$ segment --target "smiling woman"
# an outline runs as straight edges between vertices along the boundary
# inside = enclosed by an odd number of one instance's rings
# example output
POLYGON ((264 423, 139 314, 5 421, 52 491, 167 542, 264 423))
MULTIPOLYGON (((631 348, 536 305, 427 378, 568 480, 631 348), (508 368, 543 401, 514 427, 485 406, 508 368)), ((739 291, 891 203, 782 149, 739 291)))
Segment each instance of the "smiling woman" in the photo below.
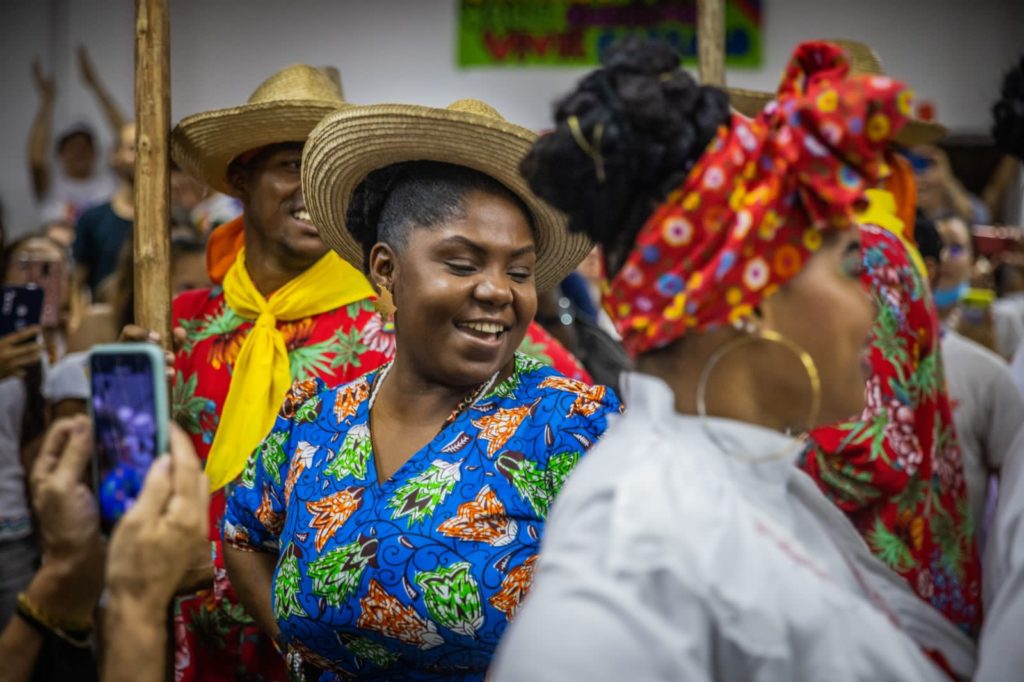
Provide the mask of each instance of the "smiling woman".
POLYGON ((352 108, 327 117, 309 137, 302 163, 303 195, 324 242, 366 273, 381 295, 382 317, 392 310, 397 350, 393 362, 345 386, 329 389, 317 381, 295 387, 273 431, 256 452, 229 499, 224 534, 229 573, 244 603, 289 654, 292 667, 317 680, 338 677, 482 680, 498 641, 528 589, 547 514, 564 481, 620 408, 617 397, 604 386, 588 386, 516 353, 537 310, 537 289, 555 285, 591 248, 585 237, 569 236, 559 215, 532 196, 516 169, 534 139, 533 133, 507 123, 483 103, 462 101, 445 110, 396 105, 352 108))

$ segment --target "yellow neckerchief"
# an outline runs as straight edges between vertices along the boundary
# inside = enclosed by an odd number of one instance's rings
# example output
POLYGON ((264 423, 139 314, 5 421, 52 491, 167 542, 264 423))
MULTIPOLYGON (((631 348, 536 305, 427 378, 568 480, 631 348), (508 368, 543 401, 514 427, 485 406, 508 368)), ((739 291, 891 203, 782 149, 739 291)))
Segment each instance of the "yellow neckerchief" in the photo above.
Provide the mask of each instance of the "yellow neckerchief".
POLYGON ((227 305, 239 316, 255 321, 240 350, 232 371, 231 382, 206 465, 211 491, 220 489, 240 474, 249 456, 269 432, 292 380, 285 341, 277 326, 278 320, 290 321, 314 316, 372 296, 373 290, 363 275, 332 251, 325 255, 311 267, 265 299, 253 283, 245 266, 245 251, 243 248, 224 278, 223 288, 227 305))
POLYGON ((922 257, 912 237, 906 234, 906 227, 898 214, 894 196, 891 192, 879 189, 869 189, 864 193, 869 203, 867 208, 856 215, 857 221, 863 224, 871 224, 882 228, 898 237, 906 247, 911 260, 923 281, 927 283, 929 279, 928 272, 922 257))

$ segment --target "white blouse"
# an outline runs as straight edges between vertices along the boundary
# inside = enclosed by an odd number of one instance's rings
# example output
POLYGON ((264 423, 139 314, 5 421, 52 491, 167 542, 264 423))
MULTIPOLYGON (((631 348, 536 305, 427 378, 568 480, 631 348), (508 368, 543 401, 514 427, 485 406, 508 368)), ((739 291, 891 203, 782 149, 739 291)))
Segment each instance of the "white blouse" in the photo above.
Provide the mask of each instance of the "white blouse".
POLYGON ((919 644, 941 651, 958 674, 969 677, 976 663, 973 643, 875 558, 849 521, 792 462, 800 443, 774 431, 725 419, 702 420, 674 412, 674 396, 666 384, 648 375, 628 374, 623 385, 628 414, 614 424, 568 480, 550 514, 532 589, 502 642, 489 678, 500 681, 627 680, 948 680, 920 650, 919 644))

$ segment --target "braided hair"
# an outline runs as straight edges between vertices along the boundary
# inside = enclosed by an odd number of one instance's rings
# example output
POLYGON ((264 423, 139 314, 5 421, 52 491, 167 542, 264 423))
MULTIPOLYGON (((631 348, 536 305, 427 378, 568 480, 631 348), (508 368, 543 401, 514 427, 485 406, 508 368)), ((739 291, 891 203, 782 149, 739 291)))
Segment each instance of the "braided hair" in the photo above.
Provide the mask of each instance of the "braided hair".
POLYGON ((600 68, 579 81, 576 89, 555 106, 556 129, 538 140, 521 164, 521 171, 534 193, 568 215, 570 231, 585 233, 603 248, 607 273, 619 270, 638 232, 657 204, 684 179, 719 129, 730 122, 728 96, 720 89, 699 85, 680 66, 680 56, 667 42, 629 37, 608 49, 600 68))
POLYGON ((1001 97, 993 107, 994 123, 992 133, 999 148, 1024 162, 1024 57, 1022 57, 1018 65, 1007 73, 1002 84, 1001 97))
POLYGON ((448 163, 428 161, 413 161, 395 164, 372 172, 354 191, 346 216, 346 227, 361 245, 364 256, 364 270, 368 270, 368 257, 373 246, 382 240, 398 252, 407 244, 409 232, 413 227, 428 228, 465 217, 465 197, 474 191, 501 197, 510 201, 521 210, 532 232, 534 228, 532 214, 518 196, 494 178, 471 168, 448 163))

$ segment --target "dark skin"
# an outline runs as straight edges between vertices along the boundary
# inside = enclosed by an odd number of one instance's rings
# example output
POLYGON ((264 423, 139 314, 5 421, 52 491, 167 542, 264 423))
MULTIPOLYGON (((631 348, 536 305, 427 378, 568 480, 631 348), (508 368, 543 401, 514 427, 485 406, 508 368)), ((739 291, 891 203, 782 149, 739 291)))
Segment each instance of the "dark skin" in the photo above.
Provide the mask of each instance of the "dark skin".
MULTIPOLYGON (((874 315, 874 304, 860 280, 862 258, 857 230, 832 232, 797 276, 782 286, 778 292, 763 301, 753 323, 760 328, 776 331, 806 351, 813 360, 821 379, 821 407, 813 423, 809 423, 811 395, 807 375, 793 351, 769 342, 757 342, 739 347, 719 361, 711 375, 706 398, 708 414, 785 431, 799 432, 853 416, 864 407, 864 383, 870 370, 865 353, 874 315)), ((724 326, 686 337, 662 350, 642 356, 638 362, 640 371, 662 378, 675 392, 677 412, 697 415, 696 393, 701 373, 717 350, 743 333, 724 326)))
POLYGON ((370 278, 380 287, 392 290, 396 306, 397 353, 393 367, 380 389, 370 418, 378 481, 387 480, 412 456, 435 437, 450 413, 468 393, 500 371, 499 380, 512 374, 514 354, 536 312, 537 300, 533 275, 536 263, 535 245, 527 218, 518 206, 504 197, 476 192, 464 198, 465 217, 426 229, 411 229, 407 243, 396 252, 391 246, 379 242, 370 253, 370 278), (467 325, 498 324, 503 330, 498 334, 482 332, 467 325))
MULTIPOLYGON (((397 352, 393 368, 381 386, 371 416, 373 455, 378 481, 386 481, 439 432, 451 411, 472 391, 500 370, 499 380, 512 374, 514 353, 536 311, 534 272, 536 262, 535 243, 525 214, 505 197, 473 192, 465 197, 465 217, 429 228, 411 228, 407 244, 397 250, 380 242, 371 251, 369 276, 378 287, 392 290, 396 306, 397 352), (464 327, 465 322, 500 321, 504 329, 500 334, 487 334, 464 327)), ((274 638, 279 631, 270 598, 277 555, 269 553, 246 552, 224 545, 224 555, 230 578, 242 604, 264 631, 274 638)))
POLYGON ((241 167, 233 167, 229 179, 244 207, 246 266, 250 276, 262 295, 267 296, 304 272, 328 252, 328 248, 321 240, 317 228, 309 221, 302 195, 300 174, 302 142, 294 142, 275 146, 241 167))

